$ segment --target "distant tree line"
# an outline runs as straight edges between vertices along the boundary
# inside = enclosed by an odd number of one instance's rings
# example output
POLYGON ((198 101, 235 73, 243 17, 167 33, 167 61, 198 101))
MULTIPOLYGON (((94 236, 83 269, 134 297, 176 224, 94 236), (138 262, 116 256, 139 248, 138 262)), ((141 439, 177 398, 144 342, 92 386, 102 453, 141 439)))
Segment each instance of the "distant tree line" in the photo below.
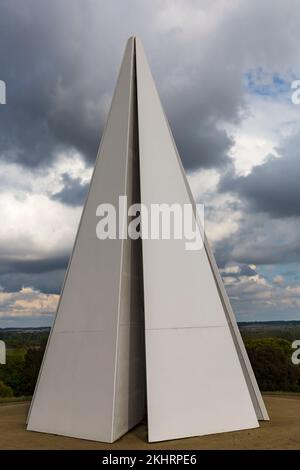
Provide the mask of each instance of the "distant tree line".
POLYGON ((11 343, 8 343, 7 354, 7 364, 0 366, 0 397, 11 397, 30 396, 33 394, 36 382, 43 357, 47 341, 47 336, 44 334, 37 343, 35 338, 33 347, 14 349, 11 348, 11 343))
POLYGON ((9 349, 26 349, 35 347, 39 347, 42 339, 47 338, 51 328, 44 327, 39 329, 0 329, 0 339, 4 341, 9 349))
POLYGON ((292 353, 291 342, 281 338, 259 338, 257 339, 246 339, 245 344, 258 384, 261 390, 266 391, 290 391, 295 392, 300 391, 300 365, 294 365, 291 360, 292 353))
MULTIPOLYGON (((10 397, 31 396, 33 393, 46 346, 48 331, 31 331, 27 333, 23 331, 4 332, 0 330, 0 339, 6 340, 7 350, 7 364, 0 366, 0 397, 10 397)), ((255 338, 252 327, 250 335, 242 331, 246 348, 259 386, 262 391, 285 391, 300 392, 300 366, 292 365, 291 358, 293 351, 291 347, 291 341, 283 338, 275 337, 261 338, 261 330, 255 338)))

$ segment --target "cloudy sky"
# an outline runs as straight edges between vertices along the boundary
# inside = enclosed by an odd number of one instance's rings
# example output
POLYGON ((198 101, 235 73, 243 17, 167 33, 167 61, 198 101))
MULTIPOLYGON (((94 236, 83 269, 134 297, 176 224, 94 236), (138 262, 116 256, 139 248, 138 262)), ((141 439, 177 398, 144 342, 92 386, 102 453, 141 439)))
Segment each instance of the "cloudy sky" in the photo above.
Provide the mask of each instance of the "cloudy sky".
POLYGON ((106 2, 98 0, 0 0, 0 77, 7 85, 7 104, 0 107, 0 327, 51 325, 96 154, 109 107, 126 40, 130 35, 137 35, 142 39, 155 80, 196 199, 206 205, 206 229, 235 312, 239 321, 300 319, 300 107, 291 102, 291 82, 300 77, 300 2, 296 0, 168 0, 123 0, 106 2))

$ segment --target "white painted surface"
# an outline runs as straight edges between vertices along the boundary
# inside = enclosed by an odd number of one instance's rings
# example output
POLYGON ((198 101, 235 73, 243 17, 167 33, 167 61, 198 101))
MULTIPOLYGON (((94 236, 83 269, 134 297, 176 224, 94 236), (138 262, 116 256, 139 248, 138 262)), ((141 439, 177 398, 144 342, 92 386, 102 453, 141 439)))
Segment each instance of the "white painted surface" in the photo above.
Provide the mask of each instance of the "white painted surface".
POLYGON ((258 426, 254 410, 251 403, 246 383, 241 374, 240 364, 232 343, 232 339, 227 327, 212 327, 147 330, 147 373, 148 393, 148 424, 149 442, 244 429, 258 426))
POLYGON ((248 388, 222 303, 212 268, 207 257, 207 251, 186 251, 184 240, 143 240, 143 261, 139 244, 121 240, 101 241, 96 238, 96 207, 104 201, 117 205, 119 195, 126 194, 136 203, 140 170, 141 202, 147 205, 154 203, 191 203, 191 196, 140 42, 136 40, 137 91, 134 70, 134 40, 130 39, 128 43, 103 140, 100 149, 88 198, 83 214, 55 323, 51 334, 29 417, 28 429, 108 442, 115 440, 143 418, 145 402, 145 341, 146 337, 149 440, 153 441, 255 427, 258 425, 248 388), (137 123, 140 151, 139 170, 136 147, 137 123), (138 117, 135 107, 136 90, 138 99, 138 117), (143 263, 144 291, 141 285, 142 276, 141 269, 143 263), (145 326, 144 321, 143 300, 145 300, 145 326))
POLYGON ((143 306, 140 299, 136 299, 134 288, 137 267, 131 263, 132 243, 119 240, 99 240, 96 236, 96 225, 99 220, 96 216, 96 209, 100 203, 110 203, 117 207, 119 195, 132 194, 132 178, 127 179, 128 166, 132 167, 133 131, 133 104, 135 99, 133 75, 134 71, 134 40, 130 39, 126 49, 104 136, 102 140, 88 197, 84 210, 64 287, 29 416, 28 429, 89 439, 111 442, 142 419, 144 414, 145 389, 144 338, 143 306), (131 339, 134 331, 135 340, 131 339), (134 360, 137 355, 140 361, 134 360))
POLYGON ((223 300, 224 310, 232 335, 245 378, 256 414, 258 420, 263 420, 268 421, 269 419, 268 413, 265 405, 254 374, 244 343, 237 324, 235 316, 233 311, 216 262, 213 253, 205 236, 205 246, 208 257, 210 261, 211 267, 215 277, 215 281, 219 291, 219 294, 223 300))
MULTIPOLYGON (((145 301, 146 351, 148 418, 149 441, 153 441, 257 427, 257 419, 218 292, 205 250, 187 252, 184 240, 171 240, 165 241, 143 240, 144 297, 145 301)), ((190 197, 177 156, 173 140, 161 106, 160 101, 139 40, 136 40, 136 49, 141 192, 141 202, 149 207, 151 203, 191 203, 190 197)))

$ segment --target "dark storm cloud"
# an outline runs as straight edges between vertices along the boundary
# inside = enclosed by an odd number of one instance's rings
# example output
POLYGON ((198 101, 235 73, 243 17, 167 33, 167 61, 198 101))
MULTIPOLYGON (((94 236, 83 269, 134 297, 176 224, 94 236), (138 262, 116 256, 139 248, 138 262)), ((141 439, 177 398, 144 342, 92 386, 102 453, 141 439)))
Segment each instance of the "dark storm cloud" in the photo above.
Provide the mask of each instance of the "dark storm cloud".
POLYGON ((222 273, 223 276, 238 277, 242 276, 246 276, 248 277, 253 276, 257 274, 257 271, 246 264, 242 264, 236 263, 235 262, 234 267, 238 267, 239 269, 237 272, 235 271, 232 272, 228 266, 225 269, 222 273))
POLYGON ((298 261, 300 260, 300 251, 298 246, 295 253, 290 247, 285 246, 279 247, 275 244, 271 246, 268 244, 259 246, 254 242, 251 243, 248 239, 244 244, 241 237, 241 232, 238 236, 234 237, 234 240, 230 241, 227 240, 218 244, 216 251, 216 256, 219 266, 223 266, 229 261, 241 263, 247 263, 259 265, 274 264, 285 262, 298 261))
MULTIPOLYGON (((77 150, 90 164, 94 161, 111 99, 126 39, 134 33, 141 37, 168 118, 185 167, 188 170, 216 167, 224 174, 229 164, 228 155, 232 145, 231 137, 221 127, 221 123, 239 123, 245 109, 243 76, 249 68, 264 66, 276 71, 292 65, 298 58, 300 2, 289 0, 283 2, 272 0, 260 1, 222 2, 192 1, 162 1, 142 2, 134 0, 101 3, 96 0, 0 0, 0 79, 7 83, 7 105, 0 107, 0 158, 10 162, 16 162, 33 170, 40 167, 54 167, 53 160, 60 151, 77 150)), ((278 162, 271 170, 271 161, 245 178, 226 177, 221 184, 222 191, 232 190, 241 198, 240 209, 244 214, 237 231, 216 245, 218 262, 222 267, 229 262, 240 263, 243 275, 251 277, 252 271, 243 265, 286 262, 300 258, 299 222, 288 218, 284 228, 272 216, 299 214, 294 202, 298 194, 295 181, 296 156, 290 170, 278 162), (260 216, 261 211, 268 212, 271 216, 260 216), (293 197, 289 198, 288 179, 293 197)), ((59 293, 67 263, 67 256, 58 258, 53 253, 53 260, 26 261, 31 240, 20 237, 19 260, 0 262, 0 285, 5 291, 17 292, 24 286, 47 293, 59 293)), ((57 200, 74 207, 82 201, 84 188, 78 180, 65 175, 63 189, 53 197, 57 200)), ((3 255, 17 251, 5 238, 3 255)), ((41 249, 48 253, 47 239, 41 249)))
POLYGON ((30 287, 40 292, 55 294, 59 294, 60 292, 63 280, 68 263, 69 255, 64 256, 31 260, 17 259, 0 259, 0 288, 7 292, 18 292, 24 287, 30 287))
POLYGON ((72 206, 81 206, 84 202, 88 188, 89 184, 82 184, 81 178, 72 178, 69 174, 65 173, 62 176, 64 186, 62 190, 54 194, 50 197, 53 199, 72 206))
POLYGON ((0 5, 0 25, 1 37, 0 46, 1 78, 7 83, 7 105, 1 108, 0 121, 1 132, 0 141, 0 149, 1 157, 33 168, 40 165, 50 165, 57 152, 65 149, 76 148, 90 161, 94 160, 97 150, 106 112, 106 103, 102 103, 103 96, 110 95, 116 77, 111 72, 112 64, 107 63, 107 57, 99 51, 103 48, 93 42, 90 45, 95 59, 100 55, 95 61, 92 78, 90 63, 92 59, 91 54, 86 48, 86 34, 84 30, 84 24, 80 24, 80 14, 83 21, 86 17, 82 2, 31 0, 25 2, 13 0, 4 1, 0 5))
POLYGON ((136 0, 106 3, 104 8, 95 0, 2 0, 0 4, 0 51, 1 79, 7 83, 7 105, 0 110, 0 157, 32 167, 49 164, 59 150, 75 148, 90 162, 94 161, 115 83, 125 41, 132 34, 140 35, 142 39, 185 166, 189 170, 198 167, 217 167, 226 164, 231 141, 226 132, 218 127, 218 121, 238 121, 243 105, 243 73, 248 65, 259 62, 271 66, 287 60, 294 52, 299 34, 297 18, 299 7, 294 1, 286 2, 284 9, 279 1, 243 2, 237 6, 229 5, 221 15, 212 2, 175 2, 173 9, 168 2, 140 2, 136 0), (186 12, 191 25, 186 31, 181 25, 180 13, 186 12), (194 30, 193 16, 199 20, 199 28, 194 30), (176 27, 176 8, 178 8, 178 25, 176 27), (167 25, 175 17, 174 27, 167 25), (166 15, 170 8, 170 18, 166 15))
POLYGON ((191 171, 200 167, 205 168, 224 166, 229 163, 228 153, 232 144, 232 140, 228 136, 225 131, 216 129, 213 125, 206 123, 199 123, 198 129, 192 128, 181 124, 180 129, 175 130, 176 135, 178 135, 178 149, 180 154, 184 157, 183 161, 186 169, 191 171))
POLYGON ((247 201, 252 212, 263 212, 267 213, 273 217, 279 217, 283 218, 300 215, 300 134, 285 141, 278 150, 280 158, 272 156, 262 165, 254 167, 251 173, 245 177, 236 177, 231 173, 227 174, 221 181, 220 186, 220 191, 228 191, 237 193, 241 198, 247 201))
POLYGON ((54 271, 62 269, 66 269, 69 257, 67 256, 61 256, 59 257, 55 257, 39 259, 30 260, 24 259, 0 259, 0 274, 5 273, 14 273, 18 272, 26 274, 35 274, 54 271))
POLYGON ((249 266, 247 265, 241 265, 240 268, 240 275, 248 276, 252 276, 256 274, 257 274, 255 270, 249 266))
POLYGON ((0 4, 0 51, 1 79, 7 83, 7 105, 0 110, 0 156, 10 161, 15 161, 32 168, 42 165, 48 165, 59 151, 75 148, 90 162, 94 161, 115 83, 125 41, 133 33, 141 36, 186 169, 224 166, 228 161, 228 151, 232 143, 226 132, 218 127, 218 121, 238 121, 243 104, 243 73, 246 65, 258 60, 269 65, 278 63, 278 58, 288 60, 289 52, 294 50, 293 41, 297 37, 296 4, 288 1, 281 9, 280 2, 266 2, 259 6, 259 22, 257 16, 257 2, 243 2, 240 7, 229 6, 219 20, 219 11, 214 11, 214 2, 178 2, 178 23, 180 24, 180 10, 187 11, 190 18, 199 17, 199 32, 164 25, 164 15, 171 6, 166 2, 141 2, 133 0, 106 3, 103 9, 96 0, 3 0, 0 4), (201 33, 206 14, 208 23, 215 17, 216 27, 203 38, 201 33), (269 18, 267 31, 264 21, 269 18))
POLYGON ((298 217, 286 218, 283 224, 281 219, 273 218, 263 213, 257 214, 249 212, 243 218, 240 222, 238 230, 229 237, 215 244, 215 251, 216 257, 219 267, 223 267, 229 263, 239 264, 272 265, 284 263, 292 263, 300 261, 300 241, 299 237, 300 227, 300 221, 298 217))
POLYGON ((2 289, 6 292, 18 292, 24 287, 29 287, 37 291, 42 292, 46 294, 60 294, 62 285, 64 279, 65 273, 65 269, 54 271, 46 271, 41 273, 37 273, 11 272, 0 274, 0 285, 2 289))
MULTIPOLYGON (((90 163, 94 161, 115 83, 125 41, 130 34, 130 26, 124 24, 123 15, 134 11, 136 16, 135 22, 147 37, 148 29, 145 25, 147 10, 149 19, 156 17, 156 10, 134 1, 121 5, 106 5, 106 17, 99 14, 97 2, 91 1, 83 2, 79 0, 52 1, 40 0, 4 0, 0 5, 0 25, 1 37, 0 46, 1 78, 7 82, 7 106, 1 110, 0 119, 1 134, 0 139, 0 157, 33 168, 43 165, 48 166, 59 151, 77 149, 90 163), (107 17, 114 20, 115 31, 113 36, 107 22, 107 17)), ((227 116, 236 116, 241 93, 241 79, 237 76, 225 87, 220 88, 217 80, 210 77, 205 64, 189 63, 176 56, 182 38, 180 31, 174 34, 166 34, 167 39, 161 51, 162 61, 153 60, 153 67, 159 90, 165 101, 170 121, 186 168, 223 166, 228 160, 227 153, 232 143, 225 131, 219 130, 216 125, 217 119, 227 116), (185 84, 177 90, 172 87, 164 88, 164 81, 173 81, 179 71, 185 74, 185 84)), ((216 69, 222 68, 223 57, 219 62, 215 55, 216 69)), ((155 49, 162 32, 152 41, 155 49)), ((150 48, 146 46, 146 52, 152 56, 150 48)))

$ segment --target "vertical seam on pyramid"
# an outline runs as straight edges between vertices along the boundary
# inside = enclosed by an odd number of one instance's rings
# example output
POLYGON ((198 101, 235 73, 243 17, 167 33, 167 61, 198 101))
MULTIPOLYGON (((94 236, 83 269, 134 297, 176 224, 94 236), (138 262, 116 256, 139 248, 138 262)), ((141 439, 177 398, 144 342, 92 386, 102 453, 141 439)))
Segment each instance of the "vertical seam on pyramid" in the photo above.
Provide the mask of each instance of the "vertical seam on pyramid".
MULTIPOLYGON (((121 256, 120 265, 119 280, 118 307, 116 331, 115 363, 114 373, 113 388, 113 398, 112 415, 111 438, 111 442, 113 442, 115 437, 115 414, 116 402, 117 380, 117 376, 119 360, 118 354, 119 350, 119 341, 120 319, 121 304, 122 284, 122 278, 124 259, 124 240, 122 240, 121 249, 121 256)), ((128 178, 128 166, 129 146, 129 142, 130 124, 132 117, 132 95, 133 81, 134 49, 134 40, 132 37, 131 42, 130 74, 129 97, 128 104, 127 127, 126 152, 125 177, 125 193, 127 196, 128 178)), ((127 216, 125 213, 123 224, 126 223, 127 225, 127 216)))

